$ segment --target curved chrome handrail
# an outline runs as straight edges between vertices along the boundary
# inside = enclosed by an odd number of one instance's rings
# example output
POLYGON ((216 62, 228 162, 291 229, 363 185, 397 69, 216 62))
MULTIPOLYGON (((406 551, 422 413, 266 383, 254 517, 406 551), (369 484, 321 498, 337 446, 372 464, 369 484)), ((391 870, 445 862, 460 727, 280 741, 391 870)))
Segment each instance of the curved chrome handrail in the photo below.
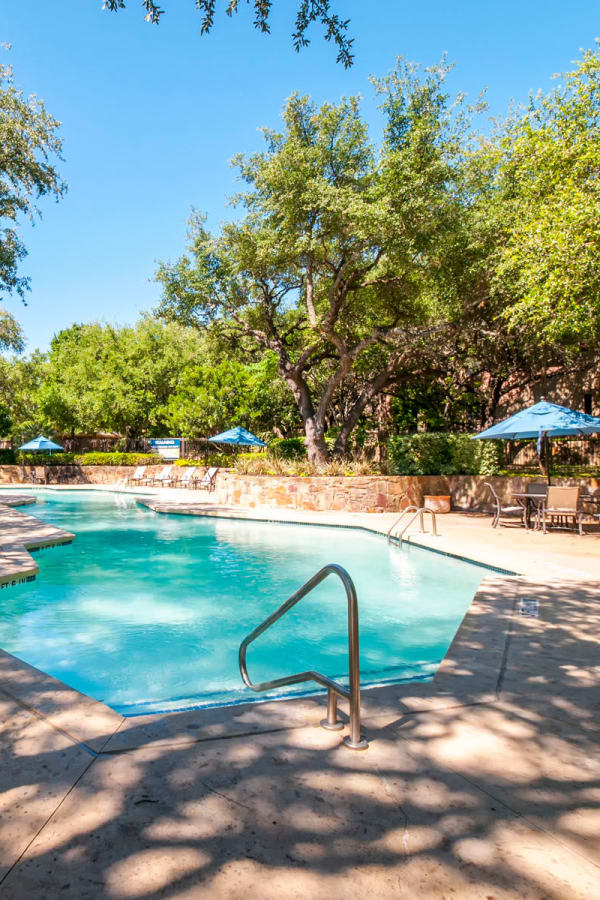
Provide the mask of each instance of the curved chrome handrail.
POLYGON ((423 513, 429 513, 432 518, 432 532, 433 536, 437 536, 437 529, 435 512, 431 509, 427 507, 419 507, 412 505, 403 510, 401 515, 393 524, 387 532, 387 537, 388 543, 391 542, 393 532, 400 523, 406 514, 412 512, 413 514, 409 521, 405 524, 398 536, 400 544, 402 543, 404 534, 419 515, 420 522, 420 532, 425 533, 423 517, 423 513))
POLYGON ((366 749, 368 742, 360 737, 360 677, 359 654, 358 603, 354 584, 348 572, 342 567, 336 564, 329 564, 320 570, 274 612, 244 638, 239 649, 239 666, 242 679, 249 688, 257 692, 312 680, 328 688, 328 705, 327 718, 320 723, 329 730, 339 730, 344 726, 337 719, 337 695, 347 699, 350 705, 350 735, 344 739, 344 744, 351 749, 366 749), (348 605, 348 644, 349 666, 349 689, 323 674, 311 670, 255 684, 250 679, 247 671, 246 656, 247 647, 331 574, 337 574, 345 588, 348 605))
POLYGON ((433 536, 437 536, 437 529, 435 512, 427 507, 422 507, 417 509, 412 517, 405 525, 398 537, 400 543, 402 543, 404 534, 417 517, 418 515, 420 518, 420 532, 425 533, 423 518, 423 513, 428 512, 432 518, 432 532, 433 536))
POLYGON ((388 544, 391 540, 392 533, 407 513, 418 511, 419 508, 415 504, 411 504, 404 508, 401 513, 397 520, 391 526, 387 533, 388 544))

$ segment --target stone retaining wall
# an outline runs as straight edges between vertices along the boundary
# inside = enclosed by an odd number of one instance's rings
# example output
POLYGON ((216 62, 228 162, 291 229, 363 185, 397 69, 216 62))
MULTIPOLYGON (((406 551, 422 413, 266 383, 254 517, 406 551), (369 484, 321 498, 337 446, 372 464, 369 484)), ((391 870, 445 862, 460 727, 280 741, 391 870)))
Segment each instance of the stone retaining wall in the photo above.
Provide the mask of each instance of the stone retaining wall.
MULTIPOLYGON (((425 494, 451 495, 454 510, 487 511, 491 508, 489 491, 484 482, 491 482, 502 499, 508 502, 512 491, 525 489, 531 478, 494 476, 312 476, 308 477, 240 475, 231 470, 222 469, 218 472, 215 491, 209 497, 216 503, 254 508, 259 506, 311 510, 336 510, 354 512, 374 512, 397 511, 408 502, 421 505, 425 494)), ((49 466, 45 469, 50 483, 89 484, 123 484, 133 473, 136 468, 121 466, 49 466)), ((31 482, 32 467, 0 466, 0 484, 31 482)), ((579 480, 565 478, 552 480, 557 484, 585 484, 590 491, 600 494, 600 478, 579 480)), ((159 466, 147 466, 147 474, 156 475, 163 469, 159 466)), ((181 478, 183 467, 174 467, 175 476, 181 478)), ((198 495, 206 500, 206 493, 198 495)), ((205 469, 197 467, 202 475, 205 469)))

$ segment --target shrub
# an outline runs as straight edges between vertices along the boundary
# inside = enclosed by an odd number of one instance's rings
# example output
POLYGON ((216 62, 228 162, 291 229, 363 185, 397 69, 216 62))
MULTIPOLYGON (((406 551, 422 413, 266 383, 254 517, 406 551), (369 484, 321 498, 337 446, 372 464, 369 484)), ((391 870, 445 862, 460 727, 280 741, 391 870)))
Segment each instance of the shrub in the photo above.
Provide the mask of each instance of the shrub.
POLYGON ((202 459, 185 459, 181 458, 174 461, 174 465, 185 467, 191 466, 206 467, 212 467, 229 468, 234 465, 234 461, 231 456, 223 453, 213 453, 202 459))
POLYGON ((269 444, 268 449, 268 453, 273 456, 279 457, 287 460, 304 458, 307 454, 306 447, 303 439, 296 437, 284 439, 282 438, 275 438, 269 444))
POLYGON ((473 441, 470 435, 462 434, 436 433, 432 432, 396 436, 390 440, 389 447, 390 460, 394 474, 408 475, 497 474, 501 467, 501 445, 497 442, 473 441))
POLYGON ((15 451, 9 448, 0 449, 0 465, 11 465, 16 463, 16 455, 15 451))
POLYGON ((75 462, 80 465, 101 466, 99 465, 114 466, 158 465, 166 461, 157 454, 141 453, 111 452, 107 453, 101 452, 90 452, 84 454, 75 456, 75 462))
POLYGON ((19 463, 23 465, 32 466, 52 466, 72 464, 75 462, 75 454, 68 452, 58 452, 50 454, 46 453, 37 453, 33 452, 27 453, 20 452, 18 455, 19 463))

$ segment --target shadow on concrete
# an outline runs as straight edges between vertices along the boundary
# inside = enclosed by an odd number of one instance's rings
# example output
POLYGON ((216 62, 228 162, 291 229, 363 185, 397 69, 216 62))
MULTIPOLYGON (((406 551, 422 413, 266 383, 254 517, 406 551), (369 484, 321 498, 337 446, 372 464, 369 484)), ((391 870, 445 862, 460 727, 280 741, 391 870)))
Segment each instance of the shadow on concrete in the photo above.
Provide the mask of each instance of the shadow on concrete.
MULTIPOLYGON (((503 652, 504 674, 494 703, 463 705, 460 697, 438 697, 424 686, 400 694, 394 708, 388 690, 381 705, 370 695, 365 730, 371 743, 368 752, 353 753, 340 746, 340 737, 311 725, 227 739, 191 741, 188 716, 172 717, 167 739, 130 720, 126 733, 133 749, 119 750, 118 733, 83 770, 69 791, 59 789, 46 825, 31 834, 31 843, 7 874, 0 888, 2 898, 259 898, 478 898, 600 898, 600 591, 577 584, 538 585, 528 581, 521 586, 538 601, 538 616, 516 614, 503 652)), ((67 750, 21 737, 5 750, 23 760, 22 768, 13 766, 15 782, 5 789, 37 797, 45 771, 58 771, 67 750)), ((27 827, 28 800, 9 807, 14 829, 27 827)), ((476 676, 483 647, 462 665, 466 675, 476 676)), ((9 853, 8 838, 0 827, 0 847, 9 853)))

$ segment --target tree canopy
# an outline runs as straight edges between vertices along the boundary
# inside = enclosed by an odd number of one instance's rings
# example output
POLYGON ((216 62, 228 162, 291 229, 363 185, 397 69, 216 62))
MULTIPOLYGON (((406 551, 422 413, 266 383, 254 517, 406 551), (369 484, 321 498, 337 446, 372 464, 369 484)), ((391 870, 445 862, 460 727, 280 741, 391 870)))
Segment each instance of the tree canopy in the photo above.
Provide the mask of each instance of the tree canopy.
POLYGON ((597 50, 587 50, 574 70, 564 74, 554 90, 533 98, 524 114, 511 117, 477 159, 482 169, 490 165, 492 191, 491 198, 484 198, 495 223, 492 287, 495 294, 502 297, 505 304, 503 316, 511 328, 535 333, 544 344, 582 345, 597 344, 600 334, 600 55, 597 50))
MULTIPOLYGON (((491 423, 507 398, 522 397, 524 389, 564 375, 582 384, 597 372, 600 329, 598 191, 600 52, 588 51, 553 91, 535 98, 483 137, 474 130, 482 102, 447 95, 445 63, 424 70, 400 60, 386 77, 374 81, 384 121, 383 139, 376 143, 368 133, 357 96, 319 105, 296 93, 285 105, 281 129, 265 131, 262 151, 233 160, 241 180, 236 216, 213 234, 200 214, 192 215, 187 249, 179 259, 158 265, 162 296, 156 316, 145 315, 135 326, 78 325, 57 334, 48 353, 12 360, 0 359, 0 425, 19 435, 47 429, 62 432, 114 430, 130 439, 174 433, 197 438, 239 423, 263 436, 295 437, 302 429, 314 464, 385 439, 391 430, 476 430, 491 423)), ((0 345, 20 348, 21 335, 14 323, 0 319, 0 345)))
POLYGON ((247 188, 236 198, 246 215, 225 225, 220 236, 209 235, 200 217, 192 219, 189 255, 157 272, 165 293, 159 312, 164 318, 202 327, 215 323, 249 352, 269 351, 277 355, 280 375, 291 390, 304 424, 309 454, 317 462, 327 458, 325 435, 333 408, 342 393, 349 395, 339 429, 335 452, 344 453, 348 438, 370 402, 397 378, 428 363, 433 347, 441 354, 439 336, 452 330, 464 308, 469 256, 463 202, 462 145, 471 112, 459 98, 456 105, 443 90, 448 68, 442 64, 422 72, 400 60, 394 73, 377 83, 387 123, 383 145, 378 149, 370 142, 356 96, 317 108, 308 97, 293 96, 285 106, 283 132, 264 130, 266 149, 248 158, 241 156, 234 161, 247 188))
MULTIPOLYGON (((325 39, 335 44, 338 51, 337 60, 347 68, 353 64, 352 48, 353 40, 348 34, 349 20, 345 20, 333 11, 330 0, 297 0, 294 31, 291 36, 296 52, 310 43, 307 33, 311 24, 316 23, 322 27, 325 39)), ((254 27, 267 35, 270 31, 270 16, 274 0, 246 0, 246 4, 252 7, 254 15, 254 27)), ((201 34, 211 32, 213 26, 217 0, 194 0, 195 6, 201 16, 201 34)), ((165 12, 155 0, 142 0, 146 21, 157 25, 165 12)), ((125 8, 127 0, 103 0, 102 8, 112 11, 125 8)), ((225 0, 224 5, 226 13, 230 17, 237 13, 240 5, 239 0, 225 0)))
POLYGON ((0 293, 16 293, 23 299, 30 280, 18 275, 18 265, 27 253, 16 227, 19 216, 24 215, 32 219, 40 214, 37 202, 43 195, 52 195, 58 199, 63 195, 65 188, 52 161, 60 156, 62 144, 57 134, 60 123, 47 112, 42 101, 33 96, 26 98, 14 83, 12 69, 0 63, 0 293))

